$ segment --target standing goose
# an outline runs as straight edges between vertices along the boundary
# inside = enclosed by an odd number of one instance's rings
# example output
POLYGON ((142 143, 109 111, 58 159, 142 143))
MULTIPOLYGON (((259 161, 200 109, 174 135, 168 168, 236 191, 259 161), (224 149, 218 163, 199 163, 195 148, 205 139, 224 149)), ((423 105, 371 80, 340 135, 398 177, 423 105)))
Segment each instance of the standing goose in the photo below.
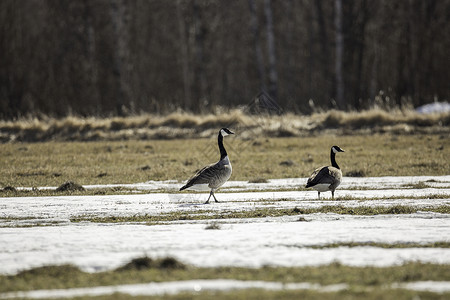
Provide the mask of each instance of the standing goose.
POLYGON ((223 128, 219 130, 218 139, 218 145, 220 152, 220 160, 213 164, 206 166, 200 170, 191 178, 188 181, 184 186, 180 188, 180 191, 191 187, 195 189, 208 187, 210 190, 210 194, 205 204, 209 204, 210 197, 213 196, 215 202, 220 202, 215 198, 214 192, 226 182, 230 178, 232 171, 232 167, 230 162, 226 151, 223 145, 223 137, 234 133, 227 128, 223 128))
POLYGON ((318 191, 318 197, 320 201, 320 193, 322 192, 331 191, 332 195, 332 199, 334 199, 334 194, 335 190, 339 185, 341 181, 342 176, 342 172, 340 168, 336 162, 335 157, 337 152, 345 152, 338 146, 332 146, 330 154, 331 162, 332 166, 326 166, 319 168, 315 170, 307 181, 306 188, 312 187, 314 189, 318 191))

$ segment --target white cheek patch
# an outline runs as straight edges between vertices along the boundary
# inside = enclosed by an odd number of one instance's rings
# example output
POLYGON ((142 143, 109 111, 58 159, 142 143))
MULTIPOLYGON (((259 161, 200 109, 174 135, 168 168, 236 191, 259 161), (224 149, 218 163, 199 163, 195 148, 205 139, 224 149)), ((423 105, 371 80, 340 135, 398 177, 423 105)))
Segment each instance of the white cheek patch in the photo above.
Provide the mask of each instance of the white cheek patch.
POLYGON ((333 145, 332 150, 334 154, 335 152, 335 154, 339 152, 346 152, 344 150, 337 146, 335 148, 333 145))
POLYGON ((222 136, 226 136, 229 134, 227 133, 222 129, 221 130, 221 134, 222 136))

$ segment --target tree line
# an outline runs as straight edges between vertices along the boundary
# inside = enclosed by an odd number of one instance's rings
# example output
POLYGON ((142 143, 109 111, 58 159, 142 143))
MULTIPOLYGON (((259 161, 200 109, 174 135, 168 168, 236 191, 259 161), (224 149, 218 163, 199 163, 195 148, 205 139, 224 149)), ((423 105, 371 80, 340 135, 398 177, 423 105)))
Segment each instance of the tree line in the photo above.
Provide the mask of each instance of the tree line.
POLYGON ((236 107, 247 104, 259 92, 264 91, 286 111, 307 113, 316 108, 363 109, 378 103, 400 106, 407 104, 416 106, 437 100, 448 99, 449 94, 450 0, 248 0, 76 0, 2 0, 0 4, 0 117, 4 119, 44 115, 59 117, 68 115, 99 116, 124 115, 138 113, 166 113, 178 108, 194 112, 210 112, 219 107, 236 107))

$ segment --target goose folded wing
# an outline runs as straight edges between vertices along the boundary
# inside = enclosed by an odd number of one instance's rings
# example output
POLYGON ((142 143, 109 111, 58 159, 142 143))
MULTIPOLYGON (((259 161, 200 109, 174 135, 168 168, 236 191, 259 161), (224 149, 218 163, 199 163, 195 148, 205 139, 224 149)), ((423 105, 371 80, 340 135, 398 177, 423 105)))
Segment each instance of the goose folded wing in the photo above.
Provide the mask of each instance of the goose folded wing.
POLYGON ((323 167, 315 170, 314 172, 308 180, 307 185, 309 186, 313 186, 317 184, 327 184, 327 183, 331 184, 334 182, 334 178, 331 174, 330 169, 327 167, 323 167))
POLYGON ((219 164, 215 163, 204 167, 197 172, 193 177, 189 179, 187 184, 185 185, 191 186, 195 184, 207 184, 211 181, 210 180, 214 175, 218 168, 218 165, 219 164))

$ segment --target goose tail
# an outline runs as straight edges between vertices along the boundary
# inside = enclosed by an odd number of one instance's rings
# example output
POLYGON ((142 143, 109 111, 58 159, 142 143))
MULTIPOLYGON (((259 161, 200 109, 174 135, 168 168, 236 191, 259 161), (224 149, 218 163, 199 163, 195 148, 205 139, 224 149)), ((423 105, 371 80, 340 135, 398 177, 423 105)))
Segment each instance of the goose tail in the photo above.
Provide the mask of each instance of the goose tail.
POLYGON ((192 182, 190 180, 189 182, 185 184, 185 185, 181 187, 179 191, 181 191, 191 187, 192 186, 193 186, 192 182))

